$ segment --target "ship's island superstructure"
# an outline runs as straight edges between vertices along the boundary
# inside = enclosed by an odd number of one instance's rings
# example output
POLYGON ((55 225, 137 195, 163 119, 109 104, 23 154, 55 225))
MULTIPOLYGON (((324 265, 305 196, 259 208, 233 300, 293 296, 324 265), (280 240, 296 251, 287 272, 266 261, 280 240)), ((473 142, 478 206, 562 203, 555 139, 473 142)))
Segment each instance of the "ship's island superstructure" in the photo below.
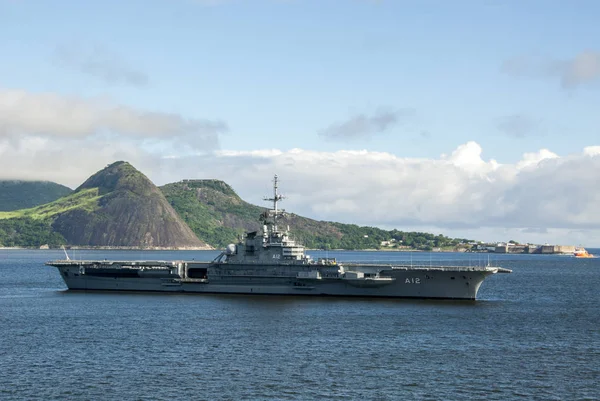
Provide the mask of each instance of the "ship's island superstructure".
POLYGON ((109 261, 67 260, 50 261, 45 264, 57 267, 67 286, 72 290, 141 291, 289 295, 387 297, 410 298, 475 299, 480 286, 487 276, 497 273, 510 273, 511 270, 489 266, 478 267, 456 266, 426 266, 374 264, 339 263, 333 258, 321 258, 314 260, 305 253, 305 249, 290 236, 289 227, 282 229, 278 223, 285 216, 285 211, 278 208, 278 202, 284 198, 278 191, 278 177, 274 176, 273 197, 264 199, 273 203, 273 207, 260 215, 263 226, 262 232, 250 232, 237 244, 231 244, 211 262, 188 261, 109 261))

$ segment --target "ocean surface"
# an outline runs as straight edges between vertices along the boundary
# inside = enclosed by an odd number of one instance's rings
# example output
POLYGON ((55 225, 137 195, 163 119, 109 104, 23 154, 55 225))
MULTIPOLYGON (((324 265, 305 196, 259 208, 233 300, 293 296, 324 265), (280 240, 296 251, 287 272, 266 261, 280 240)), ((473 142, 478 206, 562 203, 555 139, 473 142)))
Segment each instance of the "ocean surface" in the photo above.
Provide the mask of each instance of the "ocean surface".
MULTIPOLYGON (((65 258, 61 251, 0 250, 0 400, 455 400, 600 400, 600 259, 579 259, 563 256, 525 255, 492 255, 490 263, 512 269, 514 273, 493 275, 484 281, 476 301, 380 300, 353 298, 314 298, 292 297, 69 292, 55 268, 43 265, 46 260, 65 258)), ((404 261, 419 264, 488 264, 488 255, 475 254, 372 252, 311 252, 311 257, 335 257, 339 260, 386 262, 404 261)), ((218 252, 76 251, 70 258, 103 259, 212 259, 218 252)))

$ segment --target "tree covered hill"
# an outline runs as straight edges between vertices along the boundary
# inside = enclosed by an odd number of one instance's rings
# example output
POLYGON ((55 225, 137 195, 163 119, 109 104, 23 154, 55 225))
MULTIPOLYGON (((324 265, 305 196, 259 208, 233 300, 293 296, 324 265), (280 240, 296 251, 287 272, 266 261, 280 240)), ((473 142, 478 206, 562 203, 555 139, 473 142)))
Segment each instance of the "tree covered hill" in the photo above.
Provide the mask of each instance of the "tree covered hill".
POLYGON ((72 189, 56 183, 44 181, 0 181, 0 211, 10 211, 29 208, 48 203, 71 193, 72 189))
POLYGON ((133 247, 146 248, 156 247, 183 248, 210 248, 207 244, 200 240, 181 219, 169 204, 160 190, 144 175, 127 162, 115 162, 93 175, 72 193, 53 202, 32 208, 0 213, 0 246, 39 246, 47 244, 53 246, 64 244, 83 246, 133 247))
MULTIPOLYGON (((0 212, 0 246, 21 246, 30 247, 66 245, 116 247, 222 248, 237 241, 245 232, 260 230, 259 216, 266 208, 250 204, 241 199, 229 185, 219 180, 185 180, 158 188, 144 175, 126 162, 115 162, 93 175, 74 191, 49 203, 29 208, 0 212)), ((448 238, 442 235, 416 232, 407 232, 316 220, 289 213, 280 224, 289 225, 293 236, 308 248, 329 249, 407 249, 430 250, 434 248, 451 249, 468 240, 448 238)))
MULTIPOLYGON (((244 232, 257 230, 261 228, 258 218, 265 208, 250 204, 242 200, 227 183, 217 180, 186 180, 160 187, 168 201, 199 238, 218 248, 222 248, 231 243, 235 243, 244 232)), ((331 249, 400 249, 404 248, 430 250, 437 247, 448 249, 468 240, 449 238, 445 236, 418 232, 405 232, 397 230, 388 231, 374 227, 361 227, 357 225, 314 220, 291 213, 286 216, 282 223, 291 225, 293 236, 308 248, 331 249)))

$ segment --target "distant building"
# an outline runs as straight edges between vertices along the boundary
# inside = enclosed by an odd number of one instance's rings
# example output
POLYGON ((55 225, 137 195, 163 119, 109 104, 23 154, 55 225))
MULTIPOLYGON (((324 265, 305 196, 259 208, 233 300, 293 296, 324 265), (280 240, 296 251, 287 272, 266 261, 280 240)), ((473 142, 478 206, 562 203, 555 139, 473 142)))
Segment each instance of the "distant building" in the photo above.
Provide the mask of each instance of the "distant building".
MULTIPOLYGON (((392 238, 392 239, 384 241, 381 241, 380 244, 381 247, 387 247, 394 246, 396 242, 396 240, 392 238)), ((401 240, 400 242, 402 242, 401 240)))

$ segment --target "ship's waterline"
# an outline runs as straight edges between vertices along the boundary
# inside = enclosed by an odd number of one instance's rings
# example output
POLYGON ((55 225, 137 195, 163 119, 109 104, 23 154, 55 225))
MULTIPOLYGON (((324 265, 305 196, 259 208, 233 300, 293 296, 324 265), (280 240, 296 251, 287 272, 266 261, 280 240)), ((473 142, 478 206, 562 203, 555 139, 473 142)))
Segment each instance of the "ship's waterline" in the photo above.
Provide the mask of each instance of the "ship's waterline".
POLYGON ((194 293, 227 293, 281 295, 342 296, 468 299, 475 299, 480 286, 486 277, 506 269, 491 267, 433 267, 337 264, 337 276, 329 270, 316 269, 311 265, 306 265, 307 269, 300 269, 293 265, 270 272, 263 266, 239 265, 232 269, 226 269, 211 262, 179 261, 114 261, 106 262, 65 260, 48 263, 58 268, 69 289, 78 290, 107 290, 194 293), (340 275, 339 270, 353 268, 340 275))
POLYGON ((321 258, 316 261, 306 254, 303 246, 292 239, 288 229, 282 230, 278 227, 278 222, 284 215, 284 211, 277 208, 283 198, 278 192, 278 179, 275 175, 273 197, 265 199, 273 202, 273 208, 265 211, 260 217, 263 224, 262 232, 249 232, 239 244, 232 244, 211 262, 181 261, 87 261, 68 260, 51 261, 46 264, 57 267, 70 290, 149 291, 189 293, 225 293, 283 295, 384 297, 413 298, 462 299, 474 300, 481 285, 487 276, 500 272, 508 274, 511 270, 496 267, 428 266, 339 263, 333 258, 321 258))

